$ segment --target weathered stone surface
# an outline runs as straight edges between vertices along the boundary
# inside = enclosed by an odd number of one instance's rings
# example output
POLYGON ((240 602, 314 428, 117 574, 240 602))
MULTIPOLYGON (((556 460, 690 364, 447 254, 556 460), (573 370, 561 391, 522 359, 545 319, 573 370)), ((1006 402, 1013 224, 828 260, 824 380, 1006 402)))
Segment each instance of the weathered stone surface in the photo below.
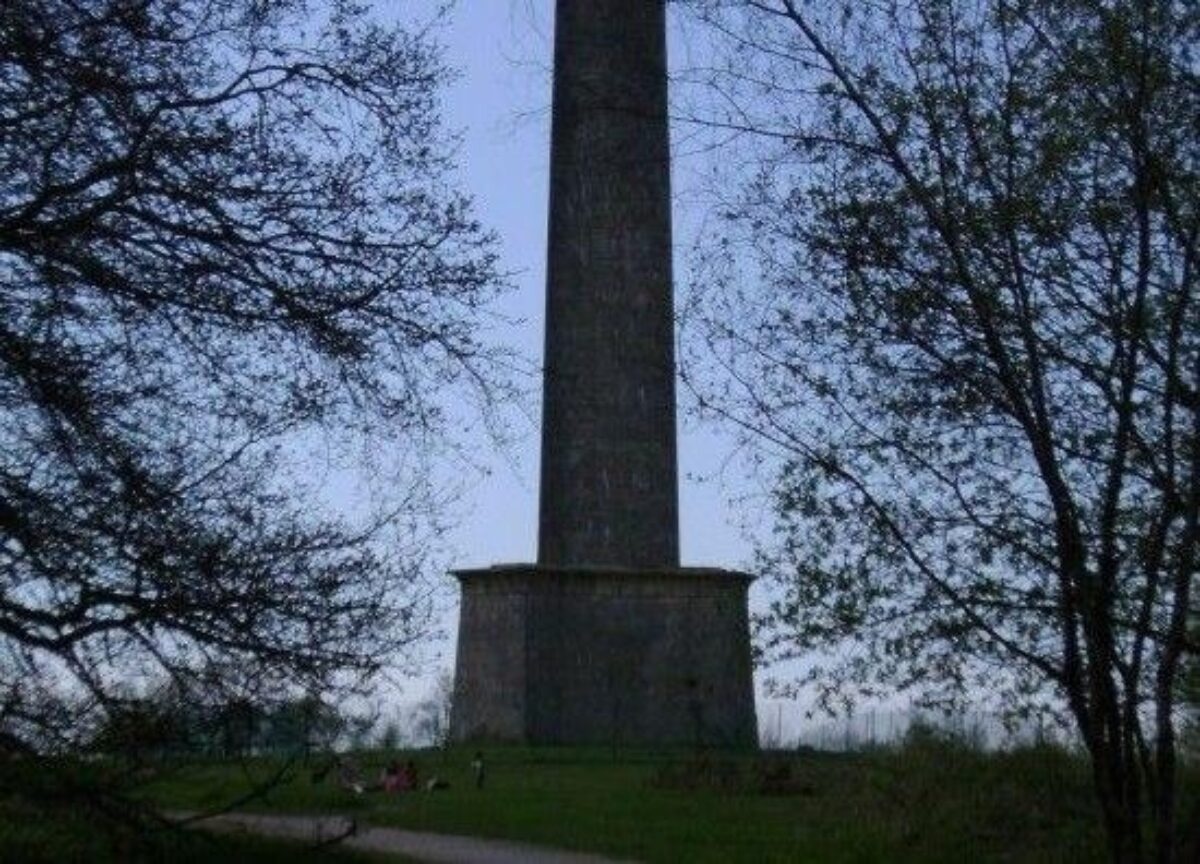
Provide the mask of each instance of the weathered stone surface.
POLYGON ((679 564, 678 536, 670 181, 664 1, 660 0, 558 0, 556 22, 543 417, 539 563, 551 566, 600 565, 671 567, 679 564))
POLYGON ((683 745, 750 748, 756 740, 746 599, 749 576, 727 571, 695 568, 647 570, 544 568, 527 564, 457 572, 463 595, 451 736, 460 742, 473 739, 550 744, 683 745))
POLYGON ((664 0, 557 0, 543 420, 539 563, 459 572, 462 600, 451 736, 456 740, 514 741, 541 744, 754 746, 756 735, 747 613, 747 576, 719 570, 679 567, 668 121, 664 0))

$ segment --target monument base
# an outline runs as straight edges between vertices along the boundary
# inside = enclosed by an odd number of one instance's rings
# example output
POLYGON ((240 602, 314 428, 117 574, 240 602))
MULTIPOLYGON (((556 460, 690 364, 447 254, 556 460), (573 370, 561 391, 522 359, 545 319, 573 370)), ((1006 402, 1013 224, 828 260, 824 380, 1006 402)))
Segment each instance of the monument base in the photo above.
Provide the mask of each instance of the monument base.
POLYGON ((450 735, 454 740, 573 745, 755 747, 757 742, 747 610, 748 574, 705 568, 630 570, 618 568, 553 568, 530 565, 507 565, 454 572, 463 589, 450 735))

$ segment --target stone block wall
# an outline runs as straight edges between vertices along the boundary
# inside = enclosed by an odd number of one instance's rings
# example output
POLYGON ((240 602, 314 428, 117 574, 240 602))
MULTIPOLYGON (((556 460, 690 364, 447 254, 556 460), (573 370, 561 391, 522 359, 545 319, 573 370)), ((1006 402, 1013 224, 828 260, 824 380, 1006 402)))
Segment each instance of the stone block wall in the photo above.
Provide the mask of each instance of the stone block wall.
POLYGON ((753 698, 746 597, 750 577, 728 571, 696 568, 637 570, 511 566, 459 572, 463 598, 451 735, 456 740, 508 741, 541 744, 666 745, 753 748, 757 737, 753 698))

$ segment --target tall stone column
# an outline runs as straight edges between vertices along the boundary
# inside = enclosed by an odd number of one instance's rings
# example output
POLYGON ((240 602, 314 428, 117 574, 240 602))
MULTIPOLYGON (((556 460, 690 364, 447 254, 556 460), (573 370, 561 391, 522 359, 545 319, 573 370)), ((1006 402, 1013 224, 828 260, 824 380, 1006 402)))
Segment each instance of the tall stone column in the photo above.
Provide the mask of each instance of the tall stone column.
POLYGON ((679 564, 669 151, 665 10, 664 0, 558 0, 556 20, 543 415, 539 563, 551 566, 603 565, 673 567, 679 564))
POLYGON ((455 740, 517 741, 538 744, 675 745, 746 748, 756 741, 747 610, 748 575, 715 568, 679 567, 665 0, 557 0, 553 111, 539 562, 457 571, 462 597, 451 733, 455 740))

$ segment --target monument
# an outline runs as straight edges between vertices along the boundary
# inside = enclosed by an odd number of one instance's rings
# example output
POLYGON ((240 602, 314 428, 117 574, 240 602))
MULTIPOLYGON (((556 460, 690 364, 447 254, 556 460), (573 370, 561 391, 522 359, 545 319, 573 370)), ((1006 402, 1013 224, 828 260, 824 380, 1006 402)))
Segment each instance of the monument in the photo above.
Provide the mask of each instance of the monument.
POLYGON ((556 11, 539 545, 537 563, 458 571, 462 598, 451 734, 454 739, 556 744, 753 746, 756 740, 746 599, 750 576, 716 568, 680 568, 679 551, 665 0, 558 0, 556 11))

